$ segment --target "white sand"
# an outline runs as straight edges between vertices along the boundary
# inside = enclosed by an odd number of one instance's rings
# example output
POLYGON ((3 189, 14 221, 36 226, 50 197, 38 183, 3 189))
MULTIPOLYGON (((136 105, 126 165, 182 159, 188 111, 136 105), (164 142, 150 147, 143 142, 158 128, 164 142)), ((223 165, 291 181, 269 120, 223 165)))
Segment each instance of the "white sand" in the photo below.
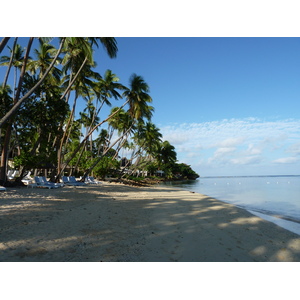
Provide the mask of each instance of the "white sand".
POLYGON ((52 190, 35 188, 8 189, 0 194, 0 261, 91 261, 95 262, 130 261, 148 262, 193 261, 199 262, 248 261, 300 261, 300 240, 299 236, 233 205, 199 194, 167 187, 154 187, 138 188, 115 184, 105 183, 99 186, 67 187, 52 190))

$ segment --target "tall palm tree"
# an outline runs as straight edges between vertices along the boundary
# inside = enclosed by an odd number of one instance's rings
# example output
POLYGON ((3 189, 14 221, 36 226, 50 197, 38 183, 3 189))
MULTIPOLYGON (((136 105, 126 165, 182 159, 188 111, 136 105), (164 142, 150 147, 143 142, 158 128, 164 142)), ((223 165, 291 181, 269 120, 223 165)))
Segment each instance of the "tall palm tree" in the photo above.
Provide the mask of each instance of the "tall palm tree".
MULTIPOLYGON (((12 55, 12 63, 11 63, 14 68, 14 87, 13 96, 15 95, 17 78, 18 78, 18 70, 20 70, 22 68, 24 59, 24 48, 22 47, 18 44, 16 44, 12 49, 9 47, 7 48, 9 48, 12 55)), ((4 56, 0 57, 0 66, 9 66, 10 60, 11 62, 11 57, 9 56, 4 56)), ((31 58, 29 57, 28 57, 29 59, 31 58)))
POLYGON ((10 56, 9 63, 8 61, 8 66, 5 77, 4 78, 4 82, 3 80, 2 87, 4 88, 6 86, 10 72, 13 62, 14 58, 14 54, 17 43, 18 38, 16 36, 14 39, 12 50, 10 56))
MULTIPOLYGON (((30 38, 27 47, 26 52, 24 57, 22 57, 23 52, 20 46, 15 45, 11 51, 13 54, 11 61, 11 57, 2 57, 3 61, 2 63, 9 65, 14 64, 16 71, 18 67, 21 67, 21 71, 17 88, 14 89, 13 102, 15 107, 18 102, 25 74, 27 61, 30 59, 29 55, 30 49, 34 38, 30 38)), ((6 175, 8 156, 8 150, 11 138, 12 128, 12 120, 10 120, 6 127, 2 153, 0 165, 1 169, 0 180, 6 182, 6 175)), ((16 72, 15 75, 15 81, 14 85, 16 86, 16 72)), ((6 115, 9 113, 8 111, 6 115)))
MULTIPOLYGON (((33 74, 39 75, 38 76, 38 78, 41 78, 49 67, 53 59, 57 52, 57 50, 54 46, 47 43, 45 43, 41 40, 39 40, 40 44, 38 49, 34 49, 34 53, 36 57, 36 60, 30 60, 28 63, 28 70, 33 74)), ((58 84, 61 79, 61 70, 54 66, 48 74, 52 76, 47 77, 48 81, 53 85, 58 84)), ((55 63, 57 66, 61 61, 62 60, 58 57, 55 63)))
POLYGON ((147 104, 152 102, 152 99, 149 94, 148 94, 150 90, 148 84, 144 81, 143 77, 133 74, 130 79, 129 86, 124 92, 123 95, 126 98, 129 105, 129 109, 128 112, 135 120, 146 117, 149 121, 151 119, 152 113, 154 109, 147 104))
MULTIPOLYGON (((152 102, 152 99, 149 94, 148 94, 150 90, 148 84, 144 81, 143 77, 133 74, 130 78, 129 87, 124 90, 123 95, 127 101, 122 106, 113 113, 111 115, 107 120, 115 116, 125 105, 129 105, 128 113, 132 120, 134 120, 127 130, 113 143, 109 147, 102 156, 110 149, 113 147, 125 137, 128 137, 128 134, 137 120, 144 118, 150 120, 154 109, 153 107, 147 104, 152 102)), ((84 173, 84 179, 93 169, 100 161, 102 157, 100 156, 90 168, 84 173)))
POLYGON ((139 122, 138 130, 136 132, 134 139, 141 149, 143 149, 147 154, 151 156, 152 155, 156 152, 161 142, 162 135, 159 130, 154 123, 150 122, 139 122))
POLYGON ((62 49, 65 39, 66 38, 62 38, 60 42, 59 48, 52 62, 40 80, 20 99, 18 93, 20 93, 21 89, 21 87, 20 83, 22 83, 25 74, 26 60, 27 59, 28 61, 29 53, 33 40, 33 38, 30 38, 27 49, 24 59, 24 63, 20 77, 18 89, 15 98, 16 100, 14 106, 6 114, 0 121, 0 128, 16 113, 25 100, 27 100, 43 82, 54 65, 62 49))
MULTIPOLYGON (((116 56, 117 52, 116 42, 114 38, 67 38, 65 52, 66 54, 62 61, 63 67, 63 72, 67 74, 69 70, 68 80, 66 85, 66 89, 62 97, 67 96, 66 102, 68 101, 72 87, 76 91, 79 87, 83 90, 85 89, 86 95, 89 96, 89 90, 84 88, 83 82, 87 83, 88 76, 95 77, 100 81, 100 75, 92 71, 91 67, 95 66, 93 58, 93 51, 92 46, 95 45, 98 47, 98 41, 102 43, 108 54, 111 58, 116 56)), ((61 166, 62 147, 65 137, 64 133, 58 155, 58 174, 56 180, 59 179, 68 162, 61 166)), ((79 145, 76 149, 73 156, 70 160, 73 158, 92 133, 97 129, 99 125, 96 125, 79 145)), ((75 98, 73 106, 73 113, 69 118, 73 118, 77 98, 78 94, 75 94, 75 98)), ((95 82, 89 84, 90 87, 95 88, 95 82)))
POLYGON ((95 85, 94 91, 98 101, 100 101, 100 106, 98 110, 97 109, 97 114, 99 113, 101 109, 104 104, 111 106, 111 104, 109 100, 111 98, 115 98, 113 99, 117 100, 121 98, 121 96, 118 90, 123 90, 127 89, 120 83, 119 82, 119 78, 110 70, 106 70, 104 77, 99 80, 95 85))
POLYGON ((177 155, 175 149, 176 148, 167 141, 165 141, 161 143, 156 156, 157 159, 160 167, 165 168, 167 168, 166 169, 170 167, 175 163, 177 159, 177 155))

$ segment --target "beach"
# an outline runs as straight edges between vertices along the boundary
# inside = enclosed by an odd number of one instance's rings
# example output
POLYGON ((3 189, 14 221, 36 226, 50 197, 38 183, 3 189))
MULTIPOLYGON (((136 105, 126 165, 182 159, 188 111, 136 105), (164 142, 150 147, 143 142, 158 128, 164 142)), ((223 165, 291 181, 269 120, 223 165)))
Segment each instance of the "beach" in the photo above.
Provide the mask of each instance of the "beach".
POLYGON ((71 186, 55 189, 29 188, 10 188, 0 194, 0 261, 5 262, 259 262, 300 261, 300 236, 254 215, 247 211, 232 205, 201 194, 175 188, 162 186, 136 187, 115 183, 104 182, 101 184, 75 187, 71 186))

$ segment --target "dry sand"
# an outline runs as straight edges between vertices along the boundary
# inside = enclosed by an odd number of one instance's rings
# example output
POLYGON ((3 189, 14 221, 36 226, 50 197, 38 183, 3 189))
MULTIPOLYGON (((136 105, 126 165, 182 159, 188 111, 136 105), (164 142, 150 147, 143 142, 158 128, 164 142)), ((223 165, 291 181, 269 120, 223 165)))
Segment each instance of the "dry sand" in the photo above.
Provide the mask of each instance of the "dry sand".
POLYGON ((203 195, 168 187, 157 186, 140 188, 111 183, 104 183, 98 186, 66 187, 57 189, 25 188, 8 188, 6 192, 0 192, 0 261, 5 262, 21 261, 38 262, 84 261, 101 262, 131 261, 144 262, 213 262, 300 261, 300 236, 299 236, 234 206, 203 195))

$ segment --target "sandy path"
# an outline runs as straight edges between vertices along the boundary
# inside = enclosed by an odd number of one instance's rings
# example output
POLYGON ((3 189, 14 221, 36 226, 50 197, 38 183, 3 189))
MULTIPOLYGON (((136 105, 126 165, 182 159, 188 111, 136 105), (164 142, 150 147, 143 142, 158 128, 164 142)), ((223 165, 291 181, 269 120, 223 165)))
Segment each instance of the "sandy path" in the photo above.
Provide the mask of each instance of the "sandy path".
POLYGON ((0 261, 160 261, 209 261, 213 262, 226 261, 300 261, 300 237, 274 224, 254 216, 246 211, 200 194, 183 191, 168 187, 138 188, 115 184, 105 183, 99 186, 67 187, 53 190, 43 189, 10 189, 0 194, 0 261))

